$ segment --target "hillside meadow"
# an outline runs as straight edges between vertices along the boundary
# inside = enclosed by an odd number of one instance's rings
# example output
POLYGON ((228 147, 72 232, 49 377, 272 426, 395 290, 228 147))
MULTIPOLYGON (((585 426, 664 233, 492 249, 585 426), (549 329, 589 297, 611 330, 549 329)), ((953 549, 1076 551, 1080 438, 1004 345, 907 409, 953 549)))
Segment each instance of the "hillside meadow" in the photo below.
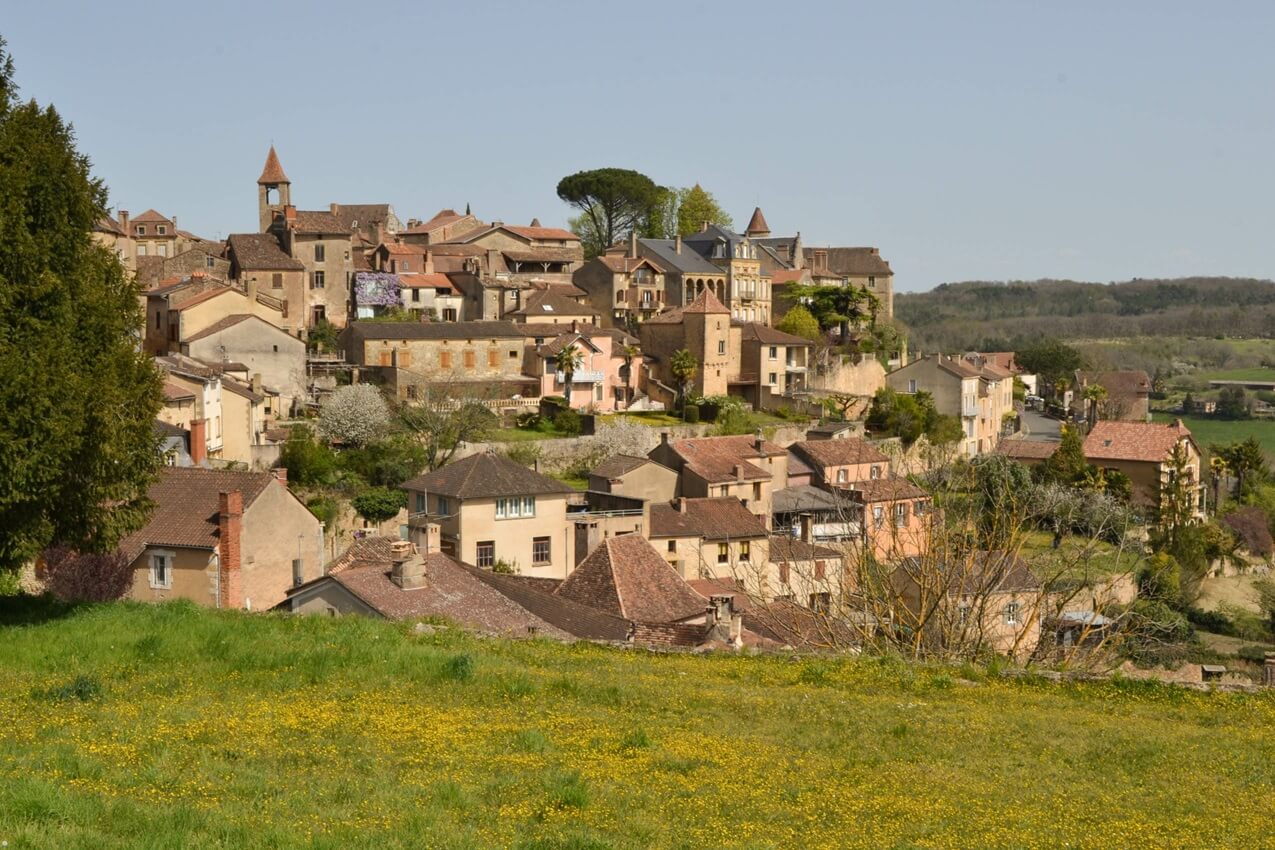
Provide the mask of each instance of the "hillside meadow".
POLYGON ((357 618, 327 619, 201 611, 188 604, 113 604, 70 609, 12 598, 1 600, 0 681, 0 837, 12 848, 520 848, 524 850, 631 848, 1245 848, 1268 845, 1275 820, 1275 694, 1207 694, 1127 681, 1063 685, 997 675, 984 669, 916 666, 897 660, 665 655, 595 646, 483 639, 447 629, 417 635, 405 626, 357 618))

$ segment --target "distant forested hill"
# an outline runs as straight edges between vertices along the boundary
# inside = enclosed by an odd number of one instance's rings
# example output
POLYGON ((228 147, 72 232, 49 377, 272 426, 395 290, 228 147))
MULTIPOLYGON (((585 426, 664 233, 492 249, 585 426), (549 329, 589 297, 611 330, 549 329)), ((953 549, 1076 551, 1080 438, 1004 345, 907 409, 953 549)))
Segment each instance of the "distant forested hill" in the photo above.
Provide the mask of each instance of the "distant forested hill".
POLYGON ((1021 340, 1050 336, 1066 339, 1096 339, 1154 335, 1270 337, 1275 334, 1275 281, 1253 279, 1200 277, 1164 280, 1144 279, 1108 284, 1055 280, 1000 282, 973 281, 941 285, 930 292, 896 294, 895 314, 909 329, 912 350, 996 349, 1021 340))

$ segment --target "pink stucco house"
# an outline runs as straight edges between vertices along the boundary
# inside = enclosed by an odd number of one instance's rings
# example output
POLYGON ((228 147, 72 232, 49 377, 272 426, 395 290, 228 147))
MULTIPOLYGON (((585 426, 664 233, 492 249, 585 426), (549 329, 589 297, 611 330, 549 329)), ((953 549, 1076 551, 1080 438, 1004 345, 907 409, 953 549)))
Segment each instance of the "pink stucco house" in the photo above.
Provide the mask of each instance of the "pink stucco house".
POLYGON ((589 409, 603 414, 625 409, 634 397, 641 358, 636 352, 637 340, 619 330, 577 326, 579 330, 571 330, 530 349, 533 362, 529 364, 530 373, 540 381, 540 395, 565 395, 565 376, 559 368, 558 354, 572 345, 580 356, 572 381, 570 405, 575 410, 589 409))

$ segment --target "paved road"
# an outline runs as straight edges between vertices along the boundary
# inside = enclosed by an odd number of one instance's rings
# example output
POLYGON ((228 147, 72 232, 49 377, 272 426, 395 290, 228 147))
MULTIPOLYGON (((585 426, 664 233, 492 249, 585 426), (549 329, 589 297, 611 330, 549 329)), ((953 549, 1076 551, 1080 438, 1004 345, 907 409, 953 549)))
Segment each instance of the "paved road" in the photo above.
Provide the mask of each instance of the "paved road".
POLYGON ((1025 438, 1030 440, 1045 441, 1061 441, 1060 421, 1045 416, 1039 412, 1031 410, 1025 410, 1022 416, 1025 438))

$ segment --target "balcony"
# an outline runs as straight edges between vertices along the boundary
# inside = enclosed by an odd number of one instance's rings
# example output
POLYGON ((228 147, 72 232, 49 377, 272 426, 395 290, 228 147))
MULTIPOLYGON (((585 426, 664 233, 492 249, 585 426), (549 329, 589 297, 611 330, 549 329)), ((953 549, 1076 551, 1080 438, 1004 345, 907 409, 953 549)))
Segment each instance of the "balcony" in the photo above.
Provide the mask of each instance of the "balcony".
MULTIPOLYGON (((573 384, 599 383, 603 381, 605 377, 604 372, 600 371, 584 370, 580 370, 573 373, 573 384)), ((565 374, 560 370, 555 373, 555 380, 559 383, 565 384, 565 374)))
POLYGON ((962 401, 961 412, 962 417, 967 418, 977 418, 980 414, 979 405, 974 401, 966 399, 962 401))

